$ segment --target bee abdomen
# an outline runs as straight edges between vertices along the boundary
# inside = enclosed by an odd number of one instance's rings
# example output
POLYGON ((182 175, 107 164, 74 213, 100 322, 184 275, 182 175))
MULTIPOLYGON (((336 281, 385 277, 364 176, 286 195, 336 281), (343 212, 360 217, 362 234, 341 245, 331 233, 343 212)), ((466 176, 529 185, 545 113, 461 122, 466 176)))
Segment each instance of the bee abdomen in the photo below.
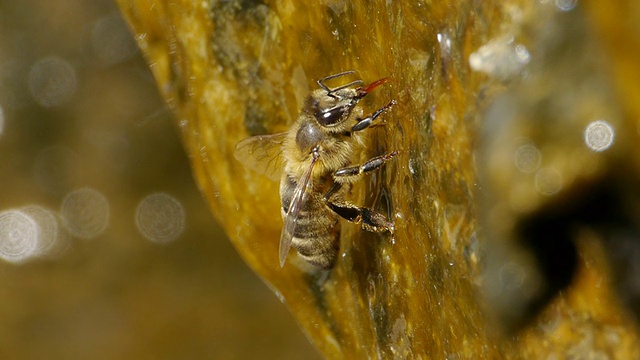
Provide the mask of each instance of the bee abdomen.
POLYGON ((329 269, 333 267, 339 250, 339 227, 338 220, 335 215, 322 204, 310 211, 305 211, 298 217, 296 229, 292 241, 292 245, 303 259, 315 266, 325 269, 329 269))
POLYGON ((294 237, 292 245, 303 259, 315 266, 325 269, 329 269, 334 266, 339 250, 339 233, 327 233, 324 235, 311 238, 302 238, 294 237))

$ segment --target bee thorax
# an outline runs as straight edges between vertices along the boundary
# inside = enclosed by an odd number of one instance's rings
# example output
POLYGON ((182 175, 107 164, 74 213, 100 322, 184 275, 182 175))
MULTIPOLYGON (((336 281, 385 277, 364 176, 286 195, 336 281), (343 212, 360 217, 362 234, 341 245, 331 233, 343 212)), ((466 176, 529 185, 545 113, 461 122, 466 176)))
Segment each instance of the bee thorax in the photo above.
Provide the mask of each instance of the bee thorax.
POLYGON ((319 143, 325 137, 324 132, 320 129, 318 125, 311 122, 305 122, 297 131, 295 140, 298 147, 301 151, 307 152, 319 143))

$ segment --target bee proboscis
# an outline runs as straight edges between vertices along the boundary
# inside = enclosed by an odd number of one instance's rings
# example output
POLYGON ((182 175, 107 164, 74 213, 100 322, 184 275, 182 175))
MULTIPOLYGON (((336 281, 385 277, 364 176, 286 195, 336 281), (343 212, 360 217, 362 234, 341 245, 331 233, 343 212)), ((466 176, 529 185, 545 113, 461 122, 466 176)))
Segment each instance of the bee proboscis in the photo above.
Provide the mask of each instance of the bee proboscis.
POLYGON ((282 268, 292 245, 304 260, 320 268, 329 269, 334 266, 340 246, 340 232, 339 217, 361 225, 363 229, 374 232, 393 231, 393 225, 385 216, 366 207, 359 207, 345 200, 353 184, 363 174, 377 169, 398 153, 394 152, 375 157, 359 165, 352 165, 351 159, 356 147, 364 145, 362 130, 378 125, 377 118, 394 105, 394 100, 366 117, 361 107, 357 106, 360 100, 380 85, 387 83, 390 79, 384 78, 363 87, 363 80, 355 80, 334 88, 328 87, 325 82, 351 74, 355 71, 346 71, 317 80, 319 88, 309 94, 296 121, 287 132, 277 134, 254 136, 241 141, 236 148, 236 158, 260 173, 280 175, 280 193, 284 223, 279 246, 279 260, 282 268))

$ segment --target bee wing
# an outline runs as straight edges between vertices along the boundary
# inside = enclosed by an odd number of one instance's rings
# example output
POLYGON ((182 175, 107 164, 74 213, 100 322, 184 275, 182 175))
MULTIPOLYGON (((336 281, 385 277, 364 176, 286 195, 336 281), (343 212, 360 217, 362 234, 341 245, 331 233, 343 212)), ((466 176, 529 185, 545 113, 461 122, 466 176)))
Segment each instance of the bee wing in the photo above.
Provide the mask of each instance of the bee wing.
POLYGON ((234 155, 237 160, 241 162, 246 166, 251 169, 270 178, 271 180, 278 181, 281 177, 284 166, 282 154, 282 149, 287 133, 277 133, 279 134, 253 136, 239 142, 236 146, 234 155))
POLYGON ((310 182, 310 178, 314 167, 318 159, 318 155, 313 156, 310 165, 298 183, 295 189, 285 217, 285 222, 281 236, 279 246, 279 256, 280 266, 283 267, 287 256, 291 246, 294 233, 297 224, 298 216, 304 202, 307 188, 310 182))

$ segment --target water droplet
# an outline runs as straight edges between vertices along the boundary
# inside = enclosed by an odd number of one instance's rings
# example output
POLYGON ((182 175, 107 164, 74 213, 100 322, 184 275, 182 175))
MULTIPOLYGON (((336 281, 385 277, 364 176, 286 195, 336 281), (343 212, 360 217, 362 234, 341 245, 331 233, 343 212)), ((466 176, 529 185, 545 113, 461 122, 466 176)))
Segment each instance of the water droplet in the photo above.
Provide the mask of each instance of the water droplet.
POLYGON ((71 192, 64 198, 62 206, 61 213, 66 229, 74 236, 85 239, 92 239, 102 234, 108 226, 110 209, 107 199, 98 191, 88 188, 83 188, 71 192))
POLYGON ((171 196, 163 193, 156 193, 145 197, 138 206, 136 212, 136 225, 141 234, 151 241, 158 243, 167 243, 176 240, 182 234, 185 224, 185 213, 183 207, 180 202, 171 196))
POLYGON ((528 50, 524 45, 520 44, 519 44, 515 46, 515 53, 517 61, 522 64, 526 64, 529 62, 530 58, 530 54, 528 50))
POLYGON ((601 120, 596 121, 592 122, 587 126, 585 130, 584 135, 585 144, 592 150, 596 152, 606 151, 614 142, 615 133, 614 129, 608 122, 601 120))
POLYGON ((414 175, 416 174, 416 170, 414 164, 415 161, 413 159, 409 159, 408 166, 409 164, 409 170, 412 175, 414 175))
POLYGON ((276 290, 275 293, 276 297, 281 301, 281 303, 285 304, 286 303, 286 299, 285 298, 282 294, 282 293, 276 290))
POLYGON ((31 93, 35 100, 41 105, 45 107, 54 107, 62 105, 67 102, 75 95, 77 88, 77 79, 76 72, 70 63, 56 56, 50 56, 39 60, 33 65, 30 71, 28 82, 31 93))
POLYGON ((437 34, 437 40, 440 46, 440 56, 443 58, 449 58, 451 55, 452 42, 450 36, 446 32, 442 32, 437 34))
POLYGON ((473 70, 483 72, 501 79, 506 79, 519 73, 530 60, 530 54, 528 50, 524 45, 518 44, 513 45, 513 38, 509 37, 501 37, 496 39, 491 40, 469 56, 469 64, 473 70))

